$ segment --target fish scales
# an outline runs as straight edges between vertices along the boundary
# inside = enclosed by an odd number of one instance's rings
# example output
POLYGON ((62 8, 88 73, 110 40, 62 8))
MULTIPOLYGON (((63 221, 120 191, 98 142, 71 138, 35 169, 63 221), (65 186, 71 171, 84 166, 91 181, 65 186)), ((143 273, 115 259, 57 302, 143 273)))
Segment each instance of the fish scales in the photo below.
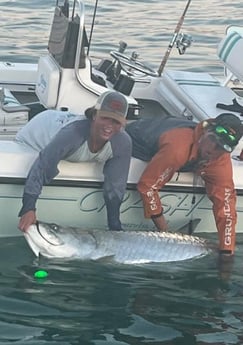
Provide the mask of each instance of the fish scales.
POLYGON ((201 255, 205 254, 205 241, 195 237, 173 233, 149 232, 130 231, 126 232, 106 232, 96 231, 94 235, 98 244, 96 252, 94 254, 94 258, 98 258, 98 256, 113 255, 115 255, 115 260, 121 262, 129 263, 130 262, 144 262, 157 261, 161 262, 166 261, 177 261, 184 259, 188 259, 197 255, 201 255))
POLYGON ((64 228, 55 224, 51 224, 39 222, 30 226, 25 236, 31 248, 36 255, 42 254, 43 256, 61 258, 74 258, 96 260, 101 258, 110 257, 115 261, 121 263, 137 263, 160 262, 179 261, 206 255, 211 251, 206 241, 197 237, 177 233, 165 232, 133 231, 86 230, 68 227, 64 228))

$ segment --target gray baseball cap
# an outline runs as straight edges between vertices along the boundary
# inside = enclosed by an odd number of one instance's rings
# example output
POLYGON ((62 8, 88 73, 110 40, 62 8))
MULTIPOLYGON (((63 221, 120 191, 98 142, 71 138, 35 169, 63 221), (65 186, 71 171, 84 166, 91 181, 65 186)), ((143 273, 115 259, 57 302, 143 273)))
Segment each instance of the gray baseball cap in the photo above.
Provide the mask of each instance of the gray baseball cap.
POLYGON ((96 110, 96 116, 105 117, 111 118, 120 122, 124 127, 126 123, 126 119, 128 108, 128 104, 126 98, 121 93, 114 91, 107 91, 100 95, 96 103, 93 107, 86 109, 85 114, 88 118, 89 117, 94 113, 94 110, 96 110))

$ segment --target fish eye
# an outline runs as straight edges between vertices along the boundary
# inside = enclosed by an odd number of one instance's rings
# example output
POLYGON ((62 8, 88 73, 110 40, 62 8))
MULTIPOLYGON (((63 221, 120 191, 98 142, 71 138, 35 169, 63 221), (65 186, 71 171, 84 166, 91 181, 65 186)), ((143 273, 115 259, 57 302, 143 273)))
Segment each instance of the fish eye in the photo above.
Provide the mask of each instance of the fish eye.
POLYGON ((54 223, 50 225, 51 229, 55 231, 58 231, 59 227, 57 224, 54 223))

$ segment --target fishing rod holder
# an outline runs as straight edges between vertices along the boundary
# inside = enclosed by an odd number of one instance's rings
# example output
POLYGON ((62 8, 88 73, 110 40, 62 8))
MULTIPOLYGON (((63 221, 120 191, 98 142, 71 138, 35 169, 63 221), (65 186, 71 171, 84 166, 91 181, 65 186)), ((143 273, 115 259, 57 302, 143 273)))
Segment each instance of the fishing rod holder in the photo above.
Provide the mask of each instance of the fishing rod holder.
POLYGON ((138 59, 139 55, 136 51, 133 51, 130 59, 132 60, 130 61, 134 61, 134 62, 138 59))
POLYGON ((177 39, 176 42, 176 47, 178 50, 180 55, 183 55, 185 52, 187 48, 191 46, 193 40, 191 35, 189 35, 181 33, 182 34, 179 34, 177 39))
POLYGON ((119 48, 118 52, 123 53, 124 53, 127 47, 127 43, 123 41, 119 41, 119 48))

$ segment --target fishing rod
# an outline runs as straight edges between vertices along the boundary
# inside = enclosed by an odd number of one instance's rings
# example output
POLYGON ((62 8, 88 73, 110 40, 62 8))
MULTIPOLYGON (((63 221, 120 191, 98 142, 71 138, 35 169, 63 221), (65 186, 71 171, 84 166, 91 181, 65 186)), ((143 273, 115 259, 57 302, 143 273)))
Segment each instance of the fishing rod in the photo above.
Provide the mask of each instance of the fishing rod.
POLYGON ((167 50, 165 54, 158 70, 158 74, 160 77, 162 73, 166 64, 172 49, 176 41, 178 35, 181 28, 187 11, 191 2, 191 0, 188 0, 188 1, 182 15, 179 20, 175 29, 174 34, 168 46, 167 50))

